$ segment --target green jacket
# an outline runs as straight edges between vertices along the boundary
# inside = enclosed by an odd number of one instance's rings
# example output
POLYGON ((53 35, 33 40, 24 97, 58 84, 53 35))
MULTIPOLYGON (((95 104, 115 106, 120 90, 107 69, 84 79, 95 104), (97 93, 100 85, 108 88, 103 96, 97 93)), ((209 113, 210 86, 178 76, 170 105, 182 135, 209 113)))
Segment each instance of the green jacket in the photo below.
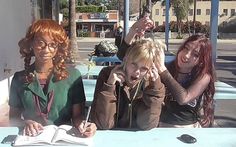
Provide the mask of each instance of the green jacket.
POLYGON ((15 73, 11 83, 9 103, 10 107, 18 108, 22 110, 22 115, 25 120, 30 119, 41 123, 45 125, 54 124, 59 125, 71 122, 72 114, 72 105, 80 103, 85 102, 84 85, 83 87, 82 79, 81 75, 79 71, 71 68, 72 69, 68 69, 69 75, 67 79, 55 82, 54 76, 52 76, 46 88, 42 89, 42 88, 36 75, 33 82, 28 84, 21 80, 24 73, 24 71, 17 72, 15 73), (46 124, 45 119, 40 112, 46 113, 46 124), (50 98, 52 99, 51 107, 49 106, 50 98), (35 98, 38 97, 38 99, 35 98))

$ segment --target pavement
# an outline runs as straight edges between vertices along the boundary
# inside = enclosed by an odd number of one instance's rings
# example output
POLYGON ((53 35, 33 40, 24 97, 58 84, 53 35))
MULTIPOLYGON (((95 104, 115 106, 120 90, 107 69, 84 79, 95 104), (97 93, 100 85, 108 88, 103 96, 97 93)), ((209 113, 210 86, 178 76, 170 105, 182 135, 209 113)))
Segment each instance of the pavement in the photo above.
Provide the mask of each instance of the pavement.
MULTIPOLYGON (((235 44, 235 49, 233 50, 228 54, 220 56, 217 57, 215 66, 216 68, 217 79, 228 84, 234 86, 232 87, 236 87, 236 40, 223 40, 221 39, 216 42, 221 43, 235 44)), ((236 97, 235 99, 229 100, 216 100, 215 115, 215 127, 236 127, 236 97)), ((7 104, 4 104, 0 106, 0 113, 1 111, 0 120, 0 126, 7 126, 9 125, 8 120, 8 112, 9 108, 7 104)), ((103 40, 105 39, 103 38, 90 38, 92 37, 85 38, 79 37, 77 42, 99 42, 103 40)), ((168 44, 178 44, 184 41, 180 39, 170 39, 168 44)), ((114 38, 104 38, 107 40, 114 42, 114 38)), ((164 43, 164 39, 160 39, 163 41, 164 43)), ((224 53, 225 51, 224 50, 222 49, 224 53)))

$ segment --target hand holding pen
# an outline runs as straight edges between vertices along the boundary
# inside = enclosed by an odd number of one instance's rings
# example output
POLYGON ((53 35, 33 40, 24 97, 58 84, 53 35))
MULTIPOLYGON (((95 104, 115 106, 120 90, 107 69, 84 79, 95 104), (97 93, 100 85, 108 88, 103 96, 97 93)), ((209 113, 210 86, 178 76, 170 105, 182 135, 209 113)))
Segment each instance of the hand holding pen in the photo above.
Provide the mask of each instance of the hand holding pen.
POLYGON ((87 112, 86 120, 82 121, 79 126, 78 128, 81 134, 85 137, 90 137, 94 135, 97 129, 96 125, 94 123, 88 122, 90 114, 91 109, 91 105, 88 109, 88 114, 87 112))

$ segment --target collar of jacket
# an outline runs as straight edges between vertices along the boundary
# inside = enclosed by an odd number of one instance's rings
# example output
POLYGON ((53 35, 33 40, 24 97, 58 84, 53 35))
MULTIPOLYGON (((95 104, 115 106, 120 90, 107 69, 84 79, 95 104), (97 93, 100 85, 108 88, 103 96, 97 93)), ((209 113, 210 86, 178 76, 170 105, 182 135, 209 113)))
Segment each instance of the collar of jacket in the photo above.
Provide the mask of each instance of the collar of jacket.
POLYGON ((47 92, 48 93, 44 94, 43 89, 42 89, 39 81, 37 77, 37 75, 35 71, 34 73, 36 76, 35 76, 33 81, 29 84, 28 85, 27 87, 35 94, 44 99, 47 100, 47 96, 49 92, 50 93, 54 88, 55 83, 53 79, 54 79, 54 75, 52 75, 49 81, 48 86, 47 92))

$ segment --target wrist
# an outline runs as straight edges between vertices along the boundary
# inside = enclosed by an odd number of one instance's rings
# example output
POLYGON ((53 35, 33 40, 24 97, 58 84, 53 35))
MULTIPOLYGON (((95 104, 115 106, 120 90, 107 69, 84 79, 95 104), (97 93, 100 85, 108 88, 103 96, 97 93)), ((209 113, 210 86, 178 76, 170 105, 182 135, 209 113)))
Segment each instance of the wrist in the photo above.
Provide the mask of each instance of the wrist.
POLYGON ((125 39, 124 39, 126 43, 130 45, 132 42, 132 41, 136 35, 136 31, 135 31, 132 29, 131 28, 129 32, 126 36, 125 39))
POLYGON ((161 66, 159 69, 159 73, 161 73, 167 70, 168 69, 164 66, 161 66))

